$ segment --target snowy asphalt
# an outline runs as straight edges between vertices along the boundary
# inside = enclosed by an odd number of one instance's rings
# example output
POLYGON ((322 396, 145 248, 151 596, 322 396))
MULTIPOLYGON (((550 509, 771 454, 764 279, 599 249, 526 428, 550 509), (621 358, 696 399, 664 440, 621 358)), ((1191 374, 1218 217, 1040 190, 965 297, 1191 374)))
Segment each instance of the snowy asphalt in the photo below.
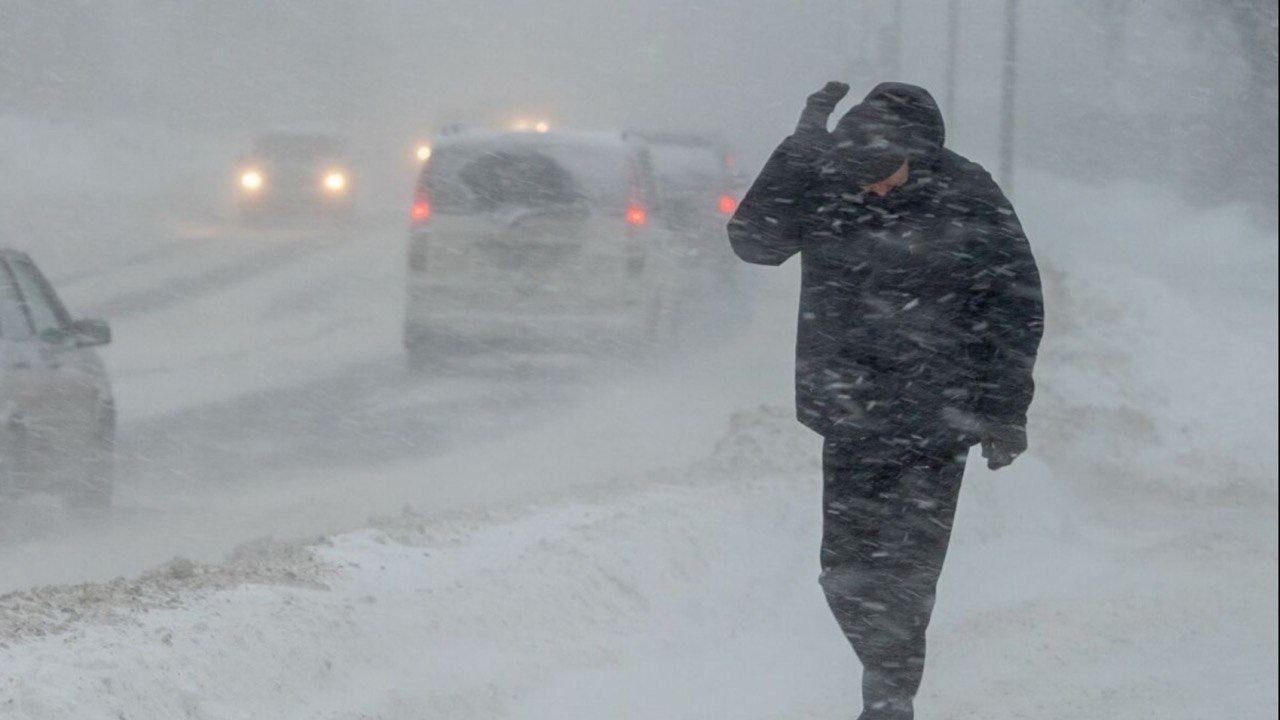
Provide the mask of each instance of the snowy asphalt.
MULTIPOLYGON (((52 279, 77 315, 111 319, 116 341, 103 353, 114 378, 119 418, 116 508, 106 519, 68 516, 52 499, 38 498, 5 509, 0 539, 0 592, 37 584, 133 574, 158 561, 150 536, 180 531, 192 541, 164 550, 214 558, 248 536, 276 534, 285 515, 310 515, 307 477, 359 471, 440 453, 470 441, 489 441, 521 423, 537 423, 550 407, 580 395, 582 387, 628 372, 624 358, 545 357, 461 358, 442 373, 411 369, 403 356, 398 332, 403 300, 403 228, 368 224, 341 231, 311 228, 261 231, 205 226, 135 251, 116 248, 116 257, 94 270, 74 269, 52 279), (274 517, 244 526, 244 512, 218 519, 218 509, 275 488, 299 488, 294 499, 275 494, 269 506, 274 517), (88 564, 76 558, 105 541, 112 557, 88 564)), ((329 525, 298 520, 301 526, 318 533, 329 525)), ((364 517, 348 516, 337 522, 357 525, 364 517)))

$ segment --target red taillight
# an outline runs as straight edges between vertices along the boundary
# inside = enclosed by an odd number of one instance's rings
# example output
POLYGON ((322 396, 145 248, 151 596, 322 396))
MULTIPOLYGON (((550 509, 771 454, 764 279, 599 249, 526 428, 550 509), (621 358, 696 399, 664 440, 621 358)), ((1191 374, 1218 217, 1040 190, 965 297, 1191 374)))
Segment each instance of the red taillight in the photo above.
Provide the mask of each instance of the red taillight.
POLYGON ((737 207, 737 202, 731 195, 721 195, 718 201, 718 208, 721 213, 726 215, 734 213, 737 207))
POLYGON ((411 207, 411 219, 415 221, 422 221, 428 219, 431 214, 430 204, 426 198, 422 196, 418 196, 415 200, 411 207))
POLYGON ((627 209, 624 217, 627 223, 633 225, 642 225, 646 222, 647 216, 646 210, 641 206, 637 204, 632 204, 627 209))

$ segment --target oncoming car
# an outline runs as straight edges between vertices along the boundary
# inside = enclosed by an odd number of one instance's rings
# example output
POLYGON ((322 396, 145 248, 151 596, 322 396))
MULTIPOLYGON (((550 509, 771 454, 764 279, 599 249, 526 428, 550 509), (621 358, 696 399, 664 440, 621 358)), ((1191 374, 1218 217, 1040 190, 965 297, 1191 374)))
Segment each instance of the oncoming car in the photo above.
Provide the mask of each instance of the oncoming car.
POLYGON ((440 139, 420 173, 411 210, 408 256, 408 291, 404 338, 410 357, 418 360, 485 348, 519 349, 566 345, 576 348, 615 347, 652 337, 662 312, 663 270, 659 234, 651 214, 655 194, 650 157, 642 141, 622 133, 590 132, 522 132, 458 130, 440 139))
POLYGON ((298 132, 277 132, 259 136, 253 142, 251 152, 240 161, 235 181, 237 206, 242 219, 249 222, 276 220, 301 220, 311 218, 344 219, 351 213, 353 192, 350 161, 343 142, 331 134, 298 132))
POLYGON ((14 498, 41 492, 61 496, 72 506, 92 509, 108 507, 112 498, 115 425, 115 410, 111 387, 102 362, 93 348, 110 342, 110 327, 103 321, 72 320, 51 286, 26 254, 0 248, 0 498, 14 498))

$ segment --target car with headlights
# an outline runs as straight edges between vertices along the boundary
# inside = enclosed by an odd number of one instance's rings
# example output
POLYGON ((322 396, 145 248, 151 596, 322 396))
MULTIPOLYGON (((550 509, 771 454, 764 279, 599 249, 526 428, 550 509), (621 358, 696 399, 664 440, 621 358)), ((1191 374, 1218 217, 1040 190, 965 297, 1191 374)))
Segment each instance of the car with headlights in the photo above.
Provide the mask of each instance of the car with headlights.
POLYGON ((235 184, 237 205, 241 218, 247 222, 294 221, 311 218, 344 219, 350 215, 353 203, 353 181, 349 154, 343 141, 334 134, 314 132, 273 132, 256 137, 248 154, 240 159, 235 184))
POLYGON ((542 127, 534 131, 454 130, 438 140, 420 171, 411 208, 404 342, 412 360, 486 349, 537 350, 550 346, 583 350, 613 348, 652 337, 662 317, 665 268, 662 231, 652 218, 656 193, 648 150, 641 140, 624 132, 554 131, 542 127))
POLYGON ((112 496, 116 414, 111 386, 103 363, 94 348, 110 343, 110 328, 104 321, 72 319, 51 285, 27 254, 0 248, 0 499, 13 499, 38 493, 60 496, 71 506, 94 509, 109 507, 112 496))

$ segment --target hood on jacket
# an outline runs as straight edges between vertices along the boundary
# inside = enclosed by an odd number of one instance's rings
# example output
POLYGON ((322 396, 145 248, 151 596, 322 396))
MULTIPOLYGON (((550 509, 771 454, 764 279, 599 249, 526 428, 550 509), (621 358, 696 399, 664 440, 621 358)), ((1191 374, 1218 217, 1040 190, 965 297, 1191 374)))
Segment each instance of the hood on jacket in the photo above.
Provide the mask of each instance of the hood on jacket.
POLYGON ((945 143, 945 127, 940 110, 928 91, 918 86, 902 83, 886 82, 878 85, 840 119, 832 133, 834 144, 823 161, 835 171, 850 176, 856 184, 870 184, 885 179, 906 161, 916 165, 929 165, 945 143))

